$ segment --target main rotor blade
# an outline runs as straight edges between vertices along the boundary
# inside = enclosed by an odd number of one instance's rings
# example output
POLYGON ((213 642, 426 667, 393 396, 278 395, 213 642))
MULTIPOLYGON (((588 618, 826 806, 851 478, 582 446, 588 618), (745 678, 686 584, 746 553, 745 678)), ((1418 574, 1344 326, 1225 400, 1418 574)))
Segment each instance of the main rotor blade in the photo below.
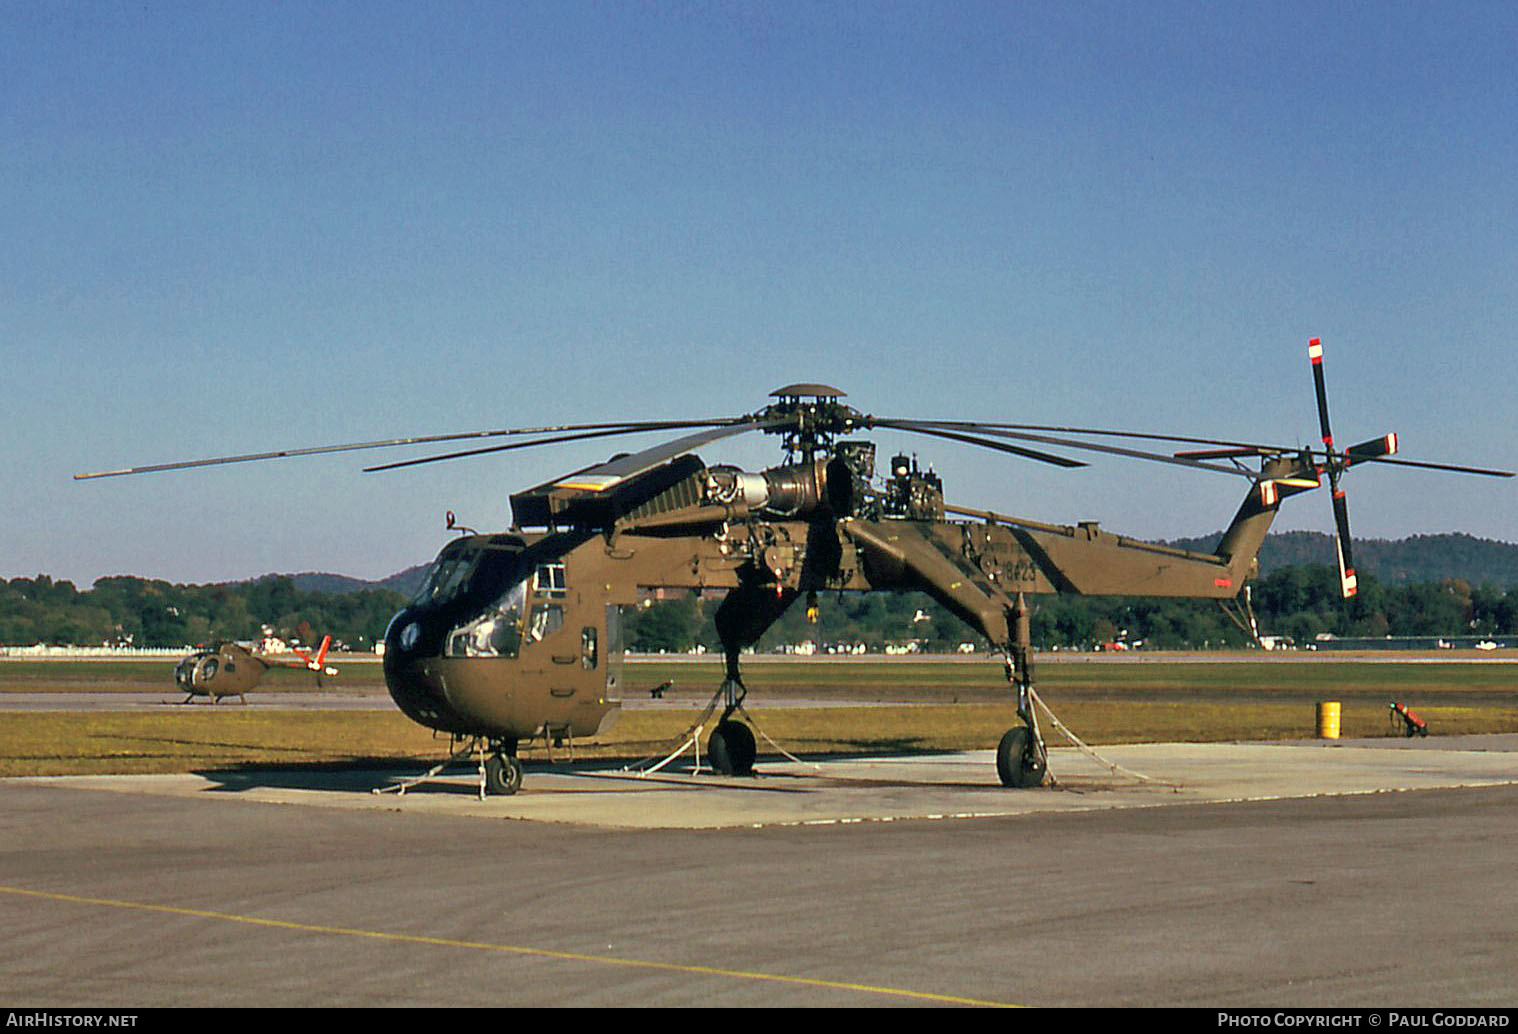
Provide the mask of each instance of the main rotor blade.
POLYGON ((1275 455, 1275 451, 1266 451, 1256 448, 1219 448, 1221 449, 1179 451, 1171 454, 1174 458, 1189 460, 1201 460, 1225 458, 1259 458, 1263 456, 1275 455))
POLYGON ((875 418, 872 425, 916 433, 920 433, 988 448, 1066 468, 1075 468, 1088 466, 1084 462, 1003 443, 950 430, 944 427, 917 422, 875 418))
POLYGON ((993 429, 1026 432, 1039 432, 1060 435, 1076 434, 1090 436, 1114 437, 1140 440, 1216 446, 1248 451, 1252 454, 1293 454, 1300 451, 1299 447, 1283 446, 1176 435, 1136 432, 1121 430, 1008 423, 999 422, 937 421, 973 429, 979 432, 987 432, 993 429))
POLYGON ((1459 473, 1508 478, 1514 477, 1515 473, 1511 471, 1471 467, 1410 460, 1402 458, 1355 456, 1354 461, 1356 466, 1367 463, 1404 466, 1459 473))
POLYGON ((973 429, 977 433, 1058 446, 1171 464, 1254 478, 1254 473, 1239 467, 1207 463, 1196 460, 1080 441, 1066 438, 1023 433, 985 424, 962 424, 944 421, 921 422, 909 421, 899 421, 894 426, 916 425, 920 429, 925 427, 973 429))
POLYGON ((394 462, 363 468, 363 472, 368 473, 390 470, 460 458, 476 456, 546 445, 635 433, 645 433, 652 428, 639 426, 606 430, 598 430, 485 447, 394 462))
MULTIPOLYGON (((1174 459, 1198 459, 1255 456, 1296 455, 1308 450, 1317 459, 1327 459, 1330 454, 1322 449, 1305 450, 1299 446, 1272 445, 1173 435, 1134 432, 1105 429, 959 421, 934 421, 925 423, 954 427, 985 434, 1003 430, 1052 432, 1056 434, 1076 434, 1218 446, 1220 449, 1174 454, 1174 459)), ((1515 477, 1512 471, 1419 461, 1383 455, 1375 456, 1357 452, 1358 446, 1350 449, 1355 465, 1367 462, 1498 477, 1515 477)), ((1096 443, 1068 443, 1073 447, 1097 449, 1096 443)), ((1238 468, 1211 467, 1221 472, 1242 473, 1238 468)), ((1147 458, 1150 454, 1140 454, 1137 458, 1147 458)))
POLYGON ((653 430, 708 426, 721 422, 713 420, 685 421, 628 422, 549 426, 536 428, 507 429, 408 437, 377 441, 292 449, 132 467, 123 469, 76 475, 73 480, 81 480, 232 464, 272 459, 473 439, 566 432, 614 429, 610 433, 629 433, 636 430, 653 430))
POLYGON ((681 437, 633 454, 621 457, 566 477, 554 483, 554 487, 599 492, 607 490, 628 479, 711 442, 743 433, 793 423, 793 419, 787 416, 756 420, 747 420, 681 437))

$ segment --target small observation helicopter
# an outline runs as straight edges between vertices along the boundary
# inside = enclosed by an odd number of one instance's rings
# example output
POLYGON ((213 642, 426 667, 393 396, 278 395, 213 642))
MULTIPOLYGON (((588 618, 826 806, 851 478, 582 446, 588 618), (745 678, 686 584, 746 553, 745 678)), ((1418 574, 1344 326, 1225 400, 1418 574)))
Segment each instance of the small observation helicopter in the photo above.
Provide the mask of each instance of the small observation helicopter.
POLYGON ((339 670, 324 663, 331 637, 325 635, 314 657, 298 648, 292 650, 300 658, 300 662, 271 660, 237 643, 224 642, 211 649, 198 651, 183 658, 175 667, 175 682, 188 694, 182 703, 188 703, 197 697, 209 697, 214 704, 224 697, 235 696, 245 702, 245 693, 256 687, 265 672, 274 667, 308 670, 316 674, 317 685, 321 687, 323 676, 336 676, 339 670))
POLYGON ((1351 467, 1371 462, 1502 477, 1512 472, 1393 459, 1398 440, 1391 434, 1339 450, 1330 431, 1319 340, 1309 343, 1322 435, 1321 449, 1071 427, 878 417, 852 409, 835 387, 801 383, 781 387, 756 413, 725 419, 596 423, 407 438, 145 466, 78 477, 116 476, 292 456, 488 438, 517 440, 364 469, 383 470, 500 451, 653 431, 691 432, 512 494, 513 526, 495 534, 466 533, 443 546, 415 597, 390 621, 383 666, 391 698, 415 722, 488 747, 484 787, 493 793, 513 794, 523 781, 517 746, 525 738, 595 735, 616 716, 623 692, 620 611, 653 587, 726 591, 714 619, 725 657, 725 679, 714 695, 725 708, 707 743, 711 764, 724 773, 750 773, 757 755, 752 730, 734 717, 746 696, 739 656, 800 597, 811 606, 822 591, 923 590, 1000 649, 1021 725, 1007 731, 996 750, 997 777, 1008 787, 1035 787, 1046 781, 1047 755, 1034 708, 1034 667, 1027 596, 1058 593, 1215 599, 1248 631, 1246 583, 1258 573, 1256 554, 1284 498, 1330 485, 1343 594, 1357 591, 1342 476, 1351 467), (1086 463, 1046 449, 1092 452, 1238 475, 1250 484, 1213 554, 1184 551, 1111 534, 1094 523, 1060 526, 946 505, 940 478, 907 456, 895 456, 877 488, 874 443, 853 436, 876 428, 915 433, 1070 469, 1086 463), (754 431, 780 436, 785 462, 761 472, 704 463, 694 452, 728 437, 754 431), (1194 448, 1167 455, 1110 443, 1113 438, 1194 448))

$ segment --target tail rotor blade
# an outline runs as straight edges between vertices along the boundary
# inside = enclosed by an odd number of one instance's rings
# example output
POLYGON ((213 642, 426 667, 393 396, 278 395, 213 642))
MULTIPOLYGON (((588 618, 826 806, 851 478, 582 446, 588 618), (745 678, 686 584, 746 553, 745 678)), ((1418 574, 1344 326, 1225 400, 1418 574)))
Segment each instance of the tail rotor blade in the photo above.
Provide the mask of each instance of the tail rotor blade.
POLYGON ((1355 445, 1348 448, 1345 453, 1345 461, 1347 465, 1397 453, 1397 437, 1395 433, 1389 433, 1385 436, 1355 445))
MULTIPOLYGON (((1325 380, 1322 363, 1322 348, 1320 339, 1314 338, 1309 341, 1309 356, 1312 366, 1322 439, 1325 451, 1324 466, 1329 479, 1336 529, 1335 537, 1342 595, 1347 599, 1357 595, 1357 580, 1353 562, 1348 517, 1347 499, 1339 484, 1340 473, 1353 461, 1349 453, 1341 454, 1335 452, 1329 419, 1325 380)), ((1371 449, 1383 448, 1387 451, 1395 451, 1395 435, 1389 435, 1375 443, 1364 443, 1356 448, 1367 449, 1365 458, 1371 458, 1371 449)))
POLYGON ((1336 527, 1336 542, 1342 594, 1345 599, 1355 596, 1357 592, 1357 580, 1352 557, 1351 541, 1348 520, 1347 500, 1344 491, 1335 489, 1332 496, 1336 527))
POLYGON ((1322 348, 1320 339, 1314 338, 1309 341, 1309 356, 1313 371, 1322 440, 1326 449, 1331 452, 1333 448, 1333 440, 1329 421, 1325 380, 1322 364, 1322 348))

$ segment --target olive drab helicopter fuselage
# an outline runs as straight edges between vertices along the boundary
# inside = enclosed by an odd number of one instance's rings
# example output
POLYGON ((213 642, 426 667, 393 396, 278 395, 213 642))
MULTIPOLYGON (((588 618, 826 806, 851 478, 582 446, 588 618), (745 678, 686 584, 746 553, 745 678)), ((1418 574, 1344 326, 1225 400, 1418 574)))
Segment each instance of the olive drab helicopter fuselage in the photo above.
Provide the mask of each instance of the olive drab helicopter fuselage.
MULTIPOLYGON (((947 522, 937 478, 899 456, 883 497, 867 493, 871 452, 866 443, 844 442, 834 456, 754 474, 707 466, 688 454, 599 492, 557 484, 512 497, 518 517, 554 517, 570 525, 569 530, 468 536, 447 543, 430 569, 420 592, 392 621, 386 636, 385 677, 396 704, 413 720, 442 732, 486 738, 504 759, 513 756, 518 741, 542 735, 587 736, 601 731, 616 714, 622 695, 620 607, 636 605, 654 587, 725 592, 715 618, 733 688, 741 688, 738 658, 799 597, 826 591, 921 590, 940 601, 993 643, 1012 650, 1014 676, 1031 685, 1031 658, 1017 636, 1019 596, 1060 592, 1232 599, 1254 571, 1254 556, 1276 510, 1251 493, 1217 555, 1190 553, 1107 534, 1091 523, 1067 528, 987 516, 975 522, 947 522)), ((741 773, 752 765, 752 740, 725 714, 712 749, 716 762, 741 773)), ((1041 775, 1041 757, 1027 774, 1004 775, 1016 784, 1041 775)))
POLYGON ((1251 631, 1245 586, 1257 572, 1256 555, 1283 499, 1331 483, 1343 591, 1352 596, 1355 584, 1341 474, 1353 464, 1376 462, 1506 477, 1511 473, 1390 458, 1397 446, 1394 434, 1336 451, 1329 431, 1319 343, 1310 344, 1323 436, 1322 450, 1083 428, 873 417, 842 404, 843 392, 819 384, 795 384, 772 392, 773 404, 734 419, 589 424, 410 438, 141 467, 80 477, 110 476, 305 454, 504 436, 522 440, 368 468, 378 470, 512 449, 655 430, 701 429, 634 454, 626 454, 513 495, 511 530, 494 534, 467 533, 443 546, 418 592, 392 620, 385 635, 384 671, 390 694, 403 712, 420 724, 488 747, 484 783, 495 793, 514 793, 523 778, 516 748, 525 739, 593 736, 615 717, 623 696, 621 608, 637 605, 652 589, 685 589, 722 595, 714 623, 724 651, 725 677, 716 694, 726 705, 707 742, 710 759, 719 772, 748 773, 756 757, 753 734, 735 715, 745 696, 739 657, 798 599, 829 591, 917 590, 928 593, 1000 649, 1021 725, 1008 730, 997 750, 997 776, 1008 787, 1038 786, 1046 779, 1046 753, 1036 716, 1028 597, 1059 593, 1216 599, 1251 631), (856 436, 875 427, 930 436, 1069 468, 1086 464, 1042 448, 1074 449, 1224 472, 1250 481, 1243 501, 1212 554, 1189 552, 1115 535, 1090 522, 1065 527, 947 506, 939 478, 908 456, 895 456, 877 488, 874 444, 856 436), (695 450, 747 430, 781 435, 786 462, 758 473, 702 462, 695 450), (1163 455, 1110 443, 1113 438, 1207 446, 1163 455))
POLYGON ((207 697, 214 703, 234 695, 245 702, 245 694, 256 687, 269 668, 280 667, 311 671, 316 675, 317 686, 321 686, 323 676, 337 676, 337 669, 326 665, 325 660, 332 637, 326 636, 314 657, 297 648, 293 651, 300 661, 280 661, 260 654, 238 643, 226 641, 192 653, 178 661, 174 672, 176 684, 187 694, 184 703, 188 703, 198 697, 207 697))

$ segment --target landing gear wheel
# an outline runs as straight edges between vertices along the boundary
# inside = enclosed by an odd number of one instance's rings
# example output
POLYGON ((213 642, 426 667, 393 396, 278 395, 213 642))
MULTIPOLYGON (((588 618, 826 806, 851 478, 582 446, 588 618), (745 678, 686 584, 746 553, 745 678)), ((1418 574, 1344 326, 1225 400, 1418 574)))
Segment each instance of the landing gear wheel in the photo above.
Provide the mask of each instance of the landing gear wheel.
POLYGON ((1047 772, 1047 765, 1043 758, 1029 758, 1029 729, 1023 725, 1009 730, 1002 738, 997 749, 996 760, 998 775, 1002 784, 1007 787, 1028 788, 1042 786, 1047 772))
POLYGON ((485 760, 484 768, 486 794, 491 795, 512 796, 519 790, 523 779, 523 766, 516 756, 500 753, 495 753, 485 760))
POLYGON ((708 750, 712 767, 719 773, 726 775, 751 775, 756 755, 756 744, 752 731, 741 722, 726 720, 719 723, 708 740, 708 750))

